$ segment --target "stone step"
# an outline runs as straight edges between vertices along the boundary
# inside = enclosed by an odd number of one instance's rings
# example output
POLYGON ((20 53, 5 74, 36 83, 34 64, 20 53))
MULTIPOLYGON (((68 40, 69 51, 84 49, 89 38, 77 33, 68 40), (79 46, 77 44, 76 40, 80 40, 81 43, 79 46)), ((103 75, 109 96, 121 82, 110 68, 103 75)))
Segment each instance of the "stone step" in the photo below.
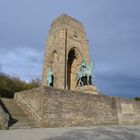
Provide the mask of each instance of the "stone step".
POLYGON ((2 98, 1 100, 2 100, 4 104, 11 116, 9 123, 9 129, 18 129, 23 128, 21 129, 31 128, 35 128, 40 126, 40 124, 34 120, 31 116, 31 114, 28 114, 30 113, 26 111, 26 109, 21 108, 16 102, 14 99, 6 99, 2 98))
POLYGON ((11 127, 16 126, 32 126, 39 125, 39 123, 29 122, 18 122, 16 123, 11 127))
POLYGON ((29 129, 33 127, 27 126, 29 127, 22 126, 18 127, 20 126, 16 127, 13 126, 9 128, 10 130, 17 129, 29 129))
POLYGON ((10 129, 17 129, 24 128, 22 129, 29 128, 36 128, 40 127, 40 124, 38 123, 34 123, 28 122, 30 123, 24 122, 20 123, 22 122, 17 123, 19 122, 16 123, 9 128, 10 129))

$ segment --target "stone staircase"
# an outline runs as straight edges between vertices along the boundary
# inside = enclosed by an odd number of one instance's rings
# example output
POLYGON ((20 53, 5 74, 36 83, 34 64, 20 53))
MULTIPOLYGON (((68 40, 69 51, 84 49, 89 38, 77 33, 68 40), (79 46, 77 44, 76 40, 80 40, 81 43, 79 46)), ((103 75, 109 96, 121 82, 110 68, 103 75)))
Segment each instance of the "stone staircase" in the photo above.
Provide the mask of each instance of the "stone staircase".
POLYGON ((6 113, 8 113, 10 118, 9 123, 9 129, 18 129, 23 128, 21 129, 28 128, 33 128, 40 127, 40 124, 30 116, 32 115, 30 114, 18 105, 14 99, 10 99, 2 98, 1 100, 3 105, 2 105, 6 113))

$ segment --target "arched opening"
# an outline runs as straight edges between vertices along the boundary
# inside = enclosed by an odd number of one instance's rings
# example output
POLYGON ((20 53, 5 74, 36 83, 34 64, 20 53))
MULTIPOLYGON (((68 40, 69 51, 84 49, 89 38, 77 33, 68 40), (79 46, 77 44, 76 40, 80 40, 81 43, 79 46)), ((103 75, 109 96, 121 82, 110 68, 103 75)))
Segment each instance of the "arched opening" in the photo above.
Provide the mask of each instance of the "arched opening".
POLYGON ((67 69, 67 88, 71 90, 75 88, 77 83, 76 82, 76 74, 78 70, 78 65, 80 64, 79 55, 75 49, 74 48, 70 50, 68 54, 67 69))
POLYGON ((51 69, 53 73, 52 80, 53 81, 51 85, 52 86, 56 86, 57 80, 57 76, 56 78, 57 74, 56 76, 57 71, 57 67, 55 66, 57 66, 58 56, 57 52, 55 49, 52 54, 51 65, 51 69))
POLYGON ((54 51, 53 54, 53 62, 57 62, 57 51, 54 51))

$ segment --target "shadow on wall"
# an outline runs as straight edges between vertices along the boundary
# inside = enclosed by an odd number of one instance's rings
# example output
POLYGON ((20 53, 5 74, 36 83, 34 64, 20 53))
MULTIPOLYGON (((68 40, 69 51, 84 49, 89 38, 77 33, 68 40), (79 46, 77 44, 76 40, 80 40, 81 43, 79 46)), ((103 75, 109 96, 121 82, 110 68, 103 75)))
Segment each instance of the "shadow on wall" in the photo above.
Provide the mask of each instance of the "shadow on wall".
POLYGON ((17 120, 13 118, 12 117, 6 106, 4 104, 2 100, 0 98, 0 105, 3 109, 5 112, 5 113, 9 114, 9 116, 8 127, 12 126, 12 125, 18 121, 19 120, 17 120))

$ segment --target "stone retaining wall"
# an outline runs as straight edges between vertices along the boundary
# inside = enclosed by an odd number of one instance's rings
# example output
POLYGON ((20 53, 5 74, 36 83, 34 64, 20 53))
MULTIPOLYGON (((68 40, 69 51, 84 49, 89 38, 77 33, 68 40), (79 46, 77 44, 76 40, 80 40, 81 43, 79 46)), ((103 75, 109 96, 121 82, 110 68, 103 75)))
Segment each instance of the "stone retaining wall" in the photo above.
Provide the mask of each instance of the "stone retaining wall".
POLYGON ((131 99, 115 98, 115 100, 117 108, 118 120, 119 124, 140 124, 140 101, 136 101, 131 99))
POLYGON ((7 129, 8 127, 9 115, 6 113, 5 112, 2 107, 0 103, 0 129, 7 129))
POLYGON ((24 106, 24 102, 22 102, 20 98, 24 99, 24 100, 28 105, 25 106, 28 108, 28 111, 33 112, 34 110, 33 116, 38 116, 34 113, 37 113, 41 119, 40 120, 44 127, 60 127, 81 126, 91 126, 95 125, 114 124, 133 124, 140 123, 140 102, 132 100, 125 99, 106 96, 100 95, 96 95, 84 93, 77 92, 73 91, 56 89, 49 87, 43 87, 39 88, 35 88, 35 89, 17 93, 15 95, 16 100, 23 106, 24 106))
POLYGON ((28 112, 32 115, 32 117, 38 121, 41 121, 43 117, 43 104, 42 100, 43 102, 44 89, 42 88, 37 88, 29 90, 28 90, 16 93, 14 99, 15 97, 15 99, 19 106, 20 104, 21 108, 28 112))

